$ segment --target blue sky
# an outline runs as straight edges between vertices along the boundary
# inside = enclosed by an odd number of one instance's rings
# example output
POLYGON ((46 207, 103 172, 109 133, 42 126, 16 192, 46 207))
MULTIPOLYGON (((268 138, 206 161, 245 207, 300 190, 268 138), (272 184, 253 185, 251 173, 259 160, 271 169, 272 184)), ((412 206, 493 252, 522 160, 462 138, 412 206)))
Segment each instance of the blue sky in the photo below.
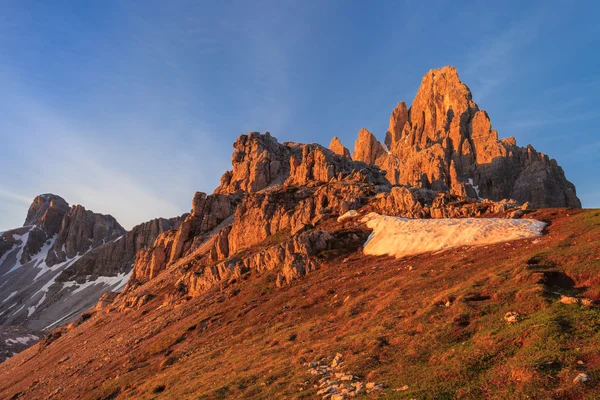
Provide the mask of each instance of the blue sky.
POLYGON ((423 75, 431 69, 453 64, 481 108, 486 109, 500 137, 515 136, 519 145, 530 144, 560 161, 586 207, 599 207, 600 127, 600 27, 597 23, 600 3, 593 1, 567 2, 403 1, 162 1, 3 1, 0 16, 0 161, 0 230, 21 226, 34 195, 51 191, 97 212, 113 214, 126 228, 155 217, 178 215, 189 210, 194 191, 212 192, 224 171, 230 168, 231 145, 238 135, 251 131, 269 131, 281 141, 317 142, 325 145, 336 135, 351 149, 359 128, 366 127, 383 140, 391 112, 398 101, 412 102, 423 75))

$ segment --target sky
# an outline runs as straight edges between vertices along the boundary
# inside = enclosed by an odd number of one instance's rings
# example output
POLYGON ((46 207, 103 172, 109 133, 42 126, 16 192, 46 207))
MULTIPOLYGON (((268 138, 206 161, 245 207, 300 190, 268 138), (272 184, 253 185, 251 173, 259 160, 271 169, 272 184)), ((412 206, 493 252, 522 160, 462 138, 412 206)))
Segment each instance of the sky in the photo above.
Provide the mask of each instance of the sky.
POLYGON ((0 198, 0 230, 22 226, 30 202, 39 193, 54 193, 94 211, 113 215, 126 228, 159 216, 172 217, 189 211, 194 191, 213 192, 223 172, 231 168, 232 144, 241 133, 268 131, 280 141, 316 142, 325 145, 336 135, 350 149, 362 126, 384 139, 391 111, 400 100, 411 104, 425 72, 448 64, 457 67, 461 80, 469 86, 479 107, 487 111, 501 138, 515 136, 519 145, 530 145, 558 160, 586 207, 600 207, 600 107, 600 23, 600 2, 516 1, 341 1, 312 0, 236 1, 118 0, 58 1, 0 0, 0 198))

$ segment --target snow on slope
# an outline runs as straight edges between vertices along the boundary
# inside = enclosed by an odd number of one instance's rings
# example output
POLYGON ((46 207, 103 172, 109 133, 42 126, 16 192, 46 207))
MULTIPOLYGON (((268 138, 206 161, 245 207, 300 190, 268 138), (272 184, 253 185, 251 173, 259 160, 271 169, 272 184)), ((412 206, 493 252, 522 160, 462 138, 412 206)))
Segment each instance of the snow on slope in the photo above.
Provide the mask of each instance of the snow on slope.
POLYGON ((546 224, 540 221, 528 219, 501 219, 495 218, 485 219, 475 218, 453 219, 407 219, 370 213, 360 220, 373 230, 364 246, 364 255, 389 255, 397 258, 429 252, 433 252, 462 246, 485 245, 540 236, 546 224))

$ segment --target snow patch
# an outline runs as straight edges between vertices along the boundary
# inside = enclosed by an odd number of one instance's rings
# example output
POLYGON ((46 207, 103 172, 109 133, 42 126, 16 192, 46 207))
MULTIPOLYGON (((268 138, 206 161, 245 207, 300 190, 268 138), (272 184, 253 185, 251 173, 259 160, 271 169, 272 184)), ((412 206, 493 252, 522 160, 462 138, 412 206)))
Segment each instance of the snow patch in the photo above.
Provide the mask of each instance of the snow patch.
POLYGON ((374 213, 370 213, 360 220, 373 230, 364 246, 364 255, 389 255, 398 258, 406 256, 439 251, 464 246, 485 245, 541 236, 546 223, 530 219, 508 219, 488 218, 482 219, 476 218, 454 219, 410 219, 388 216, 384 216, 374 213))
POLYGON ((124 287, 127 282, 133 271, 127 273, 123 273, 115 276, 99 276, 94 280, 90 280, 84 283, 80 284, 74 281, 70 281, 64 282, 63 287, 75 287, 71 294, 74 294, 82 291, 92 286, 99 284, 103 286, 107 286, 111 288, 111 291, 120 291, 124 287))
POLYGON ((20 261, 24 251, 26 243, 27 243, 29 234, 31 232, 31 228, 30 230, 26 232, 22 235, 13 235, 14 240, 20 240, 21 242, 19 250, 16 257, 16 262, 14 266, 6 273, 3 275, 5 275, 23 266, 20 261))
POLYGON ((15 296, 18 292, 19 291, 15 291, 11 293, 10 292, 9 296, 6 297, 2 302, 2 304, 9 300, 11 298, 15 296))
POLYGON ((19 344, 26 345, 31 341, 38 341, 39 337, 35 335, 31 334, 28 334, 28 335, 21 337, 14 338, 10 338, 5 340, 5 344, 10 345, 19 344))
POLYGON ((391 154, 391 153, 388 148, 386 144, 381 142, 380 143, 381 145, 384 150, 387 154, 391 154))
POLYGON ((470 185, 472 186, 476 193, 478 199, 481 199, 479 189, 479 185, 474 185, 474 182, 472 178, 469 178, 468 180, 470 185))

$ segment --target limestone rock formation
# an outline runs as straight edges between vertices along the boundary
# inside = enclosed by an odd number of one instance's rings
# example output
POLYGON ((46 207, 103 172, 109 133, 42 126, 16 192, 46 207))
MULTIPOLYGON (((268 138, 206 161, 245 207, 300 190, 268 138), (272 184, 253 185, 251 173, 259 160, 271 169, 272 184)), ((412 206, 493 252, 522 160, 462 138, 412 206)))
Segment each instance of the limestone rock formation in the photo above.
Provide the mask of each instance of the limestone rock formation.
POLYGON ((247 135, 241 135, 233 145, 235 150, 232 156, 233 170, 225 173, 221 179, 221 184, 214 193, 254 192, 262 189, 275 182, 282 183, 284 179, 289 173, 289 159, 291 150, 285 146, 277 142, 268 132, 263 135, 257 132, 253 132, 247 135))
POLYGON ((56 233, 57 233, 61 226, 63 216, 69 211, 69 205, 64 199, 59 196, 52 194, 41 194, 34 199, 28 211, 24 226, 37 225, 45 231, 50 237, 56 233))
POLYGON ((378 160, 379 159, 386 156, 387 152, 383 145, 377 140, 373 134, 363 127, 358 134, 358 138, 355 143, 354 152, 352 156, 353 160, 362 161, 370 165, 375 165, 378 160))
POLYGON ((342 143, 338 137, 334 137, 331 141, 329 147, 330 150, 339 155, 350 158, 351 156, 350 152, 342 143))
MULTIPOLYGON (((63 218, 69 210, 69 206, 67 202, 59 196, 52 194, 41 194, 35 198, 29 208, 25 222, 23 226, 28 227, 26 240, 24 249, 19 260, 17 260, 23 264, 30 261, 33 255, 37 254, 42 248, 45 242, 50 239, 59 232, 63 218)), ((0 246, 0 257, 2 251, 0 246)))
POLYGON ((518 204, 514 201, 493 202, 488 200, 482 201, 477 201, 455 195, 417 187, 409 188, 401 186, 394 186, 389 193, 380 193, 368 203, 371 210, 381 214, 410 218, 470 218, 501 213, 511 209, 517 209, 518 204))
POLYGON ((170 264, 175 262, 187 254, 195 250, 206 239, 210 232, 226 221, 234 213, 236 205, 239 201, 239 196, 235 194, 217 194, 207 195, 202 192, 197 192, 192 201, 192 209, 190 214, 186 216, 173 228, 165 231, 156 237, 153 244, 137 253, 131 279, 131 284, 138 284, 153 278, 170 264))
POLYGON ((384 214, 418 218, 468 217, 494 214, 518 205, 514 202, 496 203, 491 201, 481 202, 424 188, 393 186, 376 163, 390 156, 366 129, 363 133, 363 147, 357 145, 357 156, 369 162, 357 161, 316 144, 280 143, 269 134, 242 135, 234 144, 233 169, 212 196, 197 192, 192 202, 192 211, 177 228, 160 233, 152 246, 137 253, 132 276, 128 286, 115 300, 117 310, 138 308, 150 292, 146 288, 155 288, 177 277, 170 301, 176 301, 181 296, 197 296, 217 284, 241 279, 250 272, 273 271, 280 286, 320 268, 319 253, 333 250, 337 246, 357 248, 365 242, 366 236, 350 232, 332 233, 322 226, 350 210, 376 211, 384 214))
POLYGON ((468 87, 460 81, 457 71, 452 67, 445 67, 426 74, 410 109, 402 103, 393 111, 385 142, 397 165, 386 161, 379 143, 363 131, 359 133, 354 158, 379 166, 387 172, 387 177, 392 183, 424 187, 439 191, 447 191, 453 194, 493 200, 513 199, 521 203, 529 202, 532 207, 581 207, 575 188, 565 177, 564 172, 555 161, 529 147, 518 147, 514 138, 498 140, 498 134, 493 128, 486 112, 478 108, 468 87))
POLYGON ((75 281, 82 282, 89 276, 114 276, 127 273, 131 271, 136 254, 140 251, 153 245, 157 237, 164 232, 178 227, 181 222, 181 218, 174 218, 168 219, 162 218, 158 218, 138 225, 126 233, 120 239, 110 241, 103 245, 90 251, 88 254, 74 262, 71 267, 63 271, 61 275, 56 279, 59 281, 75 281))
POLYGON ((363 128, 359 132, 357 141, 355 143, 355 149, 353 155, 353 160, 362 161, 370 165, 375 165, 385 172, 387 180, 393 184, 400 184, 399 177, 400 160, 389 152, 388 148, 377 140, 375 136, 370 132, 363 128))
POLYGON ((62 220, 60 231, 47 257, 47 264, 51 266, 83 254, 89 250, 97 247, 111 240, 123 235, 125 231, 112 216, 99 214, 86 210, 82 205, 77 205, 72 207, 62 220))
POLYGON ((409 118, 408 113, 407 107, 405 102, 400 102, 394 110, 391 115, 390 119, 389 128, 386 134, 385 140, 385 144, 388 149, 391 149, 393 143, 398 142, 402 137, 402 132, 409 118))
POLYGON ((196 193, 192 202, 192 211, 175 230, 165 231, 157 237, 153 246, 138 252, 130 282, 116 303, 138 304, 129 297, 134 288, 158 277, 162 271, 183 271, 181 285, 189 289, 178 288, 178 293, 196 293, 220 281, 238 276, 252 269, 265 270, 261 260, 266 260, 276 271, 280 284, 318 268, 317 260, 309 260, 308 255, 326 248, 327 234, 322 232, 315 236, 314 226, 325 220, 365 205, 377 193, 389 191, 390 185, 379 169, 336 153, 317 144, 279 143, 269 134, 252 133, 241 137, 234 143, 233 170, 226 174, 214 194, 196 193), (249 258, 244 254, 257 246, 265 247, 264 250, 249 258))

